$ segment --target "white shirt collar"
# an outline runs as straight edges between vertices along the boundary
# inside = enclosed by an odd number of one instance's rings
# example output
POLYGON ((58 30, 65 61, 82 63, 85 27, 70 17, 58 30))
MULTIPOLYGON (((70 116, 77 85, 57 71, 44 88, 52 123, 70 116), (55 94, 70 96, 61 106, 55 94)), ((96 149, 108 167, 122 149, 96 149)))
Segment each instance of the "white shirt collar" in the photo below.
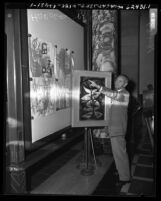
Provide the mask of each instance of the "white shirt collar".
POLYGON ((123 90, 124 89, 118 89, 117 91, 119 92, 123 90))

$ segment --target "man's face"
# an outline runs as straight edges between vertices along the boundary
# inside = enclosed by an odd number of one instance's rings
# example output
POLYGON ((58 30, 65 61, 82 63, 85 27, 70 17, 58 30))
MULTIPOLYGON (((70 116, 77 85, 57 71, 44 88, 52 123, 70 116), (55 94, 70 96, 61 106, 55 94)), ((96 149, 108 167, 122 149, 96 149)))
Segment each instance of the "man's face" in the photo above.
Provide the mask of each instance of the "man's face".
POLYGON ((119 89, 124 88, 127 84, 126 79, 122 76, 118 76, 115 81, 115 89, 119 89))

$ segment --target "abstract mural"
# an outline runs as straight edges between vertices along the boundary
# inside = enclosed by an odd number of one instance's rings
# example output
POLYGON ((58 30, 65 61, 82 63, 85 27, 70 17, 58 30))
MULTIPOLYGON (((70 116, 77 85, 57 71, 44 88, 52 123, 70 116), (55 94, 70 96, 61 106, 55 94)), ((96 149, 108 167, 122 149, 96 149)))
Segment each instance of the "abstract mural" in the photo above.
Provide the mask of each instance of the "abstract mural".
POLYGON ((104 126, 108 124, 109 114, 109 110, 110 104, 108 98, 104 95, 99 92, 99 90, 94 87, 91 86, 91 81, 95 82, 97 84, 111 88, 111 73, 109 72, 104 72, 84 71, 74 70, 72 76, 72 126, 75 127, 99 127, 104 126))
POLYGON ((29 34, 29 65, 30 87, 30 94, 31 110, 31 114, 32 118, 36 118, 46 116, 52 114, 57 111, 71 107, 71 74, 74 67, 74 60, 73 56, 72 51, 64 48, 59 48, 51 43, 43 40, 37 37, 33 37, 33 36, 29 34))

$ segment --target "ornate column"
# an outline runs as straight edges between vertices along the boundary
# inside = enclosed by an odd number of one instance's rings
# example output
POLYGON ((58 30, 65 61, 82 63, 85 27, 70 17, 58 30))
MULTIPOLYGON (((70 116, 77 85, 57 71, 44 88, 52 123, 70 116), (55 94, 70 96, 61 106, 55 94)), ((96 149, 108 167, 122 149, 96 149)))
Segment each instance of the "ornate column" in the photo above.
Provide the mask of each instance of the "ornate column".
POLYGON ((117 36, 117 11, 115 10, 92 10, 92 61, 92 69, 96 71, 108 71, 116 73, 118 68, 117 67, 118 63, 117 62, 117 50, 118 52, 117 45, 118 41, 117 36))

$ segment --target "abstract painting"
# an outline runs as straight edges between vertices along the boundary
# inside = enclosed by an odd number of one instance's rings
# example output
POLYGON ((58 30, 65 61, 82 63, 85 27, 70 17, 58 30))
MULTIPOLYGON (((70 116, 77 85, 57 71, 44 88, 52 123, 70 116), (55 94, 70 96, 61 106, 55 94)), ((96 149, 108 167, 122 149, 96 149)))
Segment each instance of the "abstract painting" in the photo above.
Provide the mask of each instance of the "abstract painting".
POLYGON ((103 120, 104 118, 105 100, 105 99, 104 95, 99 92, 99 90, 90 86, 90 80, 96 82, 94 83, 98 84, 102 86, 105 86, 105 78, 80 77, 80 120, 103 120))
POLYGON ((73 78, 72 85, 72 126, 75 127, 96 127, 107 126, 109 117, 109 110, 110 106, 108 98, 105 95, 101 94, 97 88, 91 86, 91 82, 89 81, 92 81, 99 85, 104 86, 111 88, 111 73, 109 72, 102 72, 86 71, 74 70, 72 78, 73 78))

